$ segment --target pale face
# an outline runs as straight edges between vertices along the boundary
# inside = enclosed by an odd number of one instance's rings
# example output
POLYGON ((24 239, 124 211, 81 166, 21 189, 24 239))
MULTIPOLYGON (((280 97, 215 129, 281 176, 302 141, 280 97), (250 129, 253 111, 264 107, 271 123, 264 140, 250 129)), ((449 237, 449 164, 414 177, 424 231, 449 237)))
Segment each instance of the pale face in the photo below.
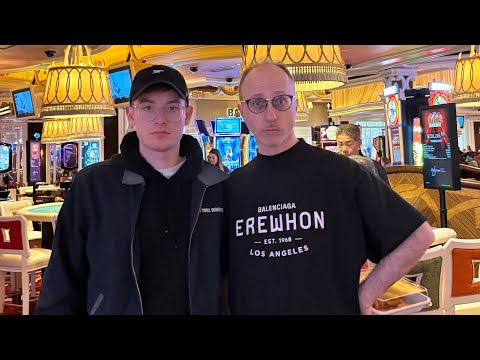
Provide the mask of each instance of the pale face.
POLYGON ((362 143, 361 139, 359 140, 354 140, 353 137, 346 135, 341 134, 343 135, 337 135, 336 139, 337 141, 337 147, 339 151, 339 153, 347 157, 353 155, 359 155, 360 148, 362 143))
POLYGON ((139 147, 140 153, 148 160, 157 157, 159 152, 169 156, 179 156, 180 141, 183 135, 184 126, 189 124, 193 110, 191 106, 186 107, 186 101, 180 98, 178 93, 172 89, 160 89, 152 92, 147 92, 140 95, 135 101, 133 107, 127 107, 126 112, 130 126, 135 126, 140 145, 139 147))
POLYGON ((209 153, 208 158, 208 160, 211 164, 216 165, 217 165, 218 161, 218 159, 217 155, 213 153, 209 153))
MULTIPOLYGON (((258 114, 251 112, 245 102, 240 103, 238 107, 245 122, 256 138, 259 152, 264 155, 275 155, 287 150, 296 144, 298 140, 294 133, 293 129, 295 124, 297 100, 294 97, 291 107, 285 111, 280 111, 274 108, 270 100, 267 107, 262 113, 258 114)), ((295 95, 295 91, 294 84, 283 70, 272 64, 267 64, 256 68, 251 71, 242 83, 242 100, 248 100, 252 98, 257 98, 272 99, 279 95, 295 95)))

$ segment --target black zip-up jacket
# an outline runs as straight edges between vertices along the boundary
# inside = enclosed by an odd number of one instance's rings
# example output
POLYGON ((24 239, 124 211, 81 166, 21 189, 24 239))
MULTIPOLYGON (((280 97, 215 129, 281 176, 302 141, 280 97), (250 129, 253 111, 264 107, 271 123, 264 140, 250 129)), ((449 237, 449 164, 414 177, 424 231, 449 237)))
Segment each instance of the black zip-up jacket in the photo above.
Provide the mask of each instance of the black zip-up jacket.
MULTIPOLYGON (((139 274, 139 241, 135 241, 135 228, 146 181, 139 173, 128 170, 123 153, 103 162, 89 166, 78 173, 67 195, 58 217, 51 258, 43 279, 39 300, 34 314, 142 314, 142 303, 137 279, 139 274)), ((221 282, 220 245, 223 234, 223 182, 229 175, 200 158, 201 169, 192 185, 191 220, 189 225, 190 241, 188 256, 188 281, 190 314, 217 314, 221 312, 219 303, 221 282)), ((180 153, 188 158, 189 154, 185 152, 184 145, 197 141, 187 134, 182 137, 180 153)))

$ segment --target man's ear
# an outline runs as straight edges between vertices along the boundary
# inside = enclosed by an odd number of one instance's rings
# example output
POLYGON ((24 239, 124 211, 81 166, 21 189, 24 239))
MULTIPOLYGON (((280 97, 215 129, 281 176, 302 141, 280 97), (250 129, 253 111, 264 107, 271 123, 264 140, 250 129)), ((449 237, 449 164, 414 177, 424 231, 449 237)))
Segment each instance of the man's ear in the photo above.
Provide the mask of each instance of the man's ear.
POLYGON ((189 124, 191 120, 191 118, 193 114, 193 108, 190 104, 188 107, 187 105, 185 112, 186 112, 185 125, 185 126, 189 124))
POLYGON ((134 108, 130 106, 127 106, 125 109, 125 110, 127 117, 128 122, 130 126, 134 126, 135 124, 135 120, 133 115, 134 109, 134 108))

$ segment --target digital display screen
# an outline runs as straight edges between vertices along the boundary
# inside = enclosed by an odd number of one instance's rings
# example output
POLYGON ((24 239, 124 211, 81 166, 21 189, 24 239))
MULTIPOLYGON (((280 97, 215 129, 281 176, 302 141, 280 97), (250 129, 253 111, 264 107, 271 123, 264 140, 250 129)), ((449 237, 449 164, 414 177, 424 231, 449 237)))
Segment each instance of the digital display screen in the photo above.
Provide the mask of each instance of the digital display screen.
POLYGON ((464 116, 456 116, 456 119, 460 128, 463 128, 464 126, 464 116))
POLYGON ((423 166, 423 147, 421 137, 422 129, 420 123, 420 118, 416 117, 413 120, 413 133, 412 148, 414 165, 419 166, 423 166))
POLYGON ((400 133, 400 129, 399 127, 396 127, 389 129, 391 142, 392 154, 392 164, 394 165, 398 165, 402 164, 401 149, 402 143, 401 145, 400 133))
POLYGON ((16 116, 18 119, 35 116, 35 112, 32 94, 29 87, 24 89, 21 89, 12 91, 13 102, 15 110, 16 116))
POLYGON ((233 117, 231 118, 216 118, 215 121, 215 133, 220 134, 239 134, 241 131, 241 118, 239 117, 233 117))
POLYGON ((255 157, 257 156, 257 143, 256 139, 254 135, 250 135, 248 141, 248 161, 250 161, 255 157))
POLYGON ((78 152, 77 143, 73 142, 68 142, 70 143, 62 143, 61 147, 62 159, 62 163, 61 165, 62 169, 69 170, 73 170, 78 168, 78 152))
POLYGON ((96 163, 100 161, 100 142, 98 141, 82 141, 81 144, 81 151, 82 169, 87 166, 96 163))
POLYGON ((336 135, 338 126, 334 125, 320 125, 320 140, 323 141, 329 141, 336 140, 336 135))
POLYGON ((220 153, 223 164, 228 168, 230 172, 231 172, 241 166, 240 147, 241 136, 215 136, 215 142, 214 147, 218 149, 220 153))
POLYGON ((420 107, 421 115, 423 154, 423 166, 424 188, 430 188, 456 190, 460 190, 460 171, 456 119, 456 108, 454 103, 449 103, 440 105, 425 107, 420 107))
POLYGON ((0 173, 4 173, 10 171, 12 168, 12 145, 10 144, 0 142, 0 173))
POLYGON ((30 143, 30 182, 34 182, 41 181, 41 143, 42 142, 34 140, 36 141, 31 140, 30 143))
POLYGON ((130 68, 131 66, 127 65, 125 66, 109 70, 108 69, 110 85, 113 99, 116 105, 117 104, 129 102, 130 91, 132 82, 132 76, 130 68))

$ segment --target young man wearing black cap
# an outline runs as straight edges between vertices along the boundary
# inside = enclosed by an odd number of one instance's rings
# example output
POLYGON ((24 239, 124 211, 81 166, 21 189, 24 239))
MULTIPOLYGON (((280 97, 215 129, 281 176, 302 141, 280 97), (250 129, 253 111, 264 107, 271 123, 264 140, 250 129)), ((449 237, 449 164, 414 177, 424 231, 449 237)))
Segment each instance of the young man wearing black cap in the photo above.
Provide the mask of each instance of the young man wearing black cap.
POLYGON ((130 94, 130 105, 126 110, 129 122, 136 130, 125 135, 121 145, 121 153, 103 162, 92 165, 80 171, 70 189, 58 218, 51 259, 44 277, 40 296, 35 314, 218 314, 220 310, 220 240, 222 236, 223 208, 223 180, 229 176, 216 167, 203 160, 201 149, 193 137, 183 134, 184 128, 190 121, 193 109, 188 103, 188 91, 186 83, 180 72, 167 66, 155 65, 139 71, 133 81, 130 94))

